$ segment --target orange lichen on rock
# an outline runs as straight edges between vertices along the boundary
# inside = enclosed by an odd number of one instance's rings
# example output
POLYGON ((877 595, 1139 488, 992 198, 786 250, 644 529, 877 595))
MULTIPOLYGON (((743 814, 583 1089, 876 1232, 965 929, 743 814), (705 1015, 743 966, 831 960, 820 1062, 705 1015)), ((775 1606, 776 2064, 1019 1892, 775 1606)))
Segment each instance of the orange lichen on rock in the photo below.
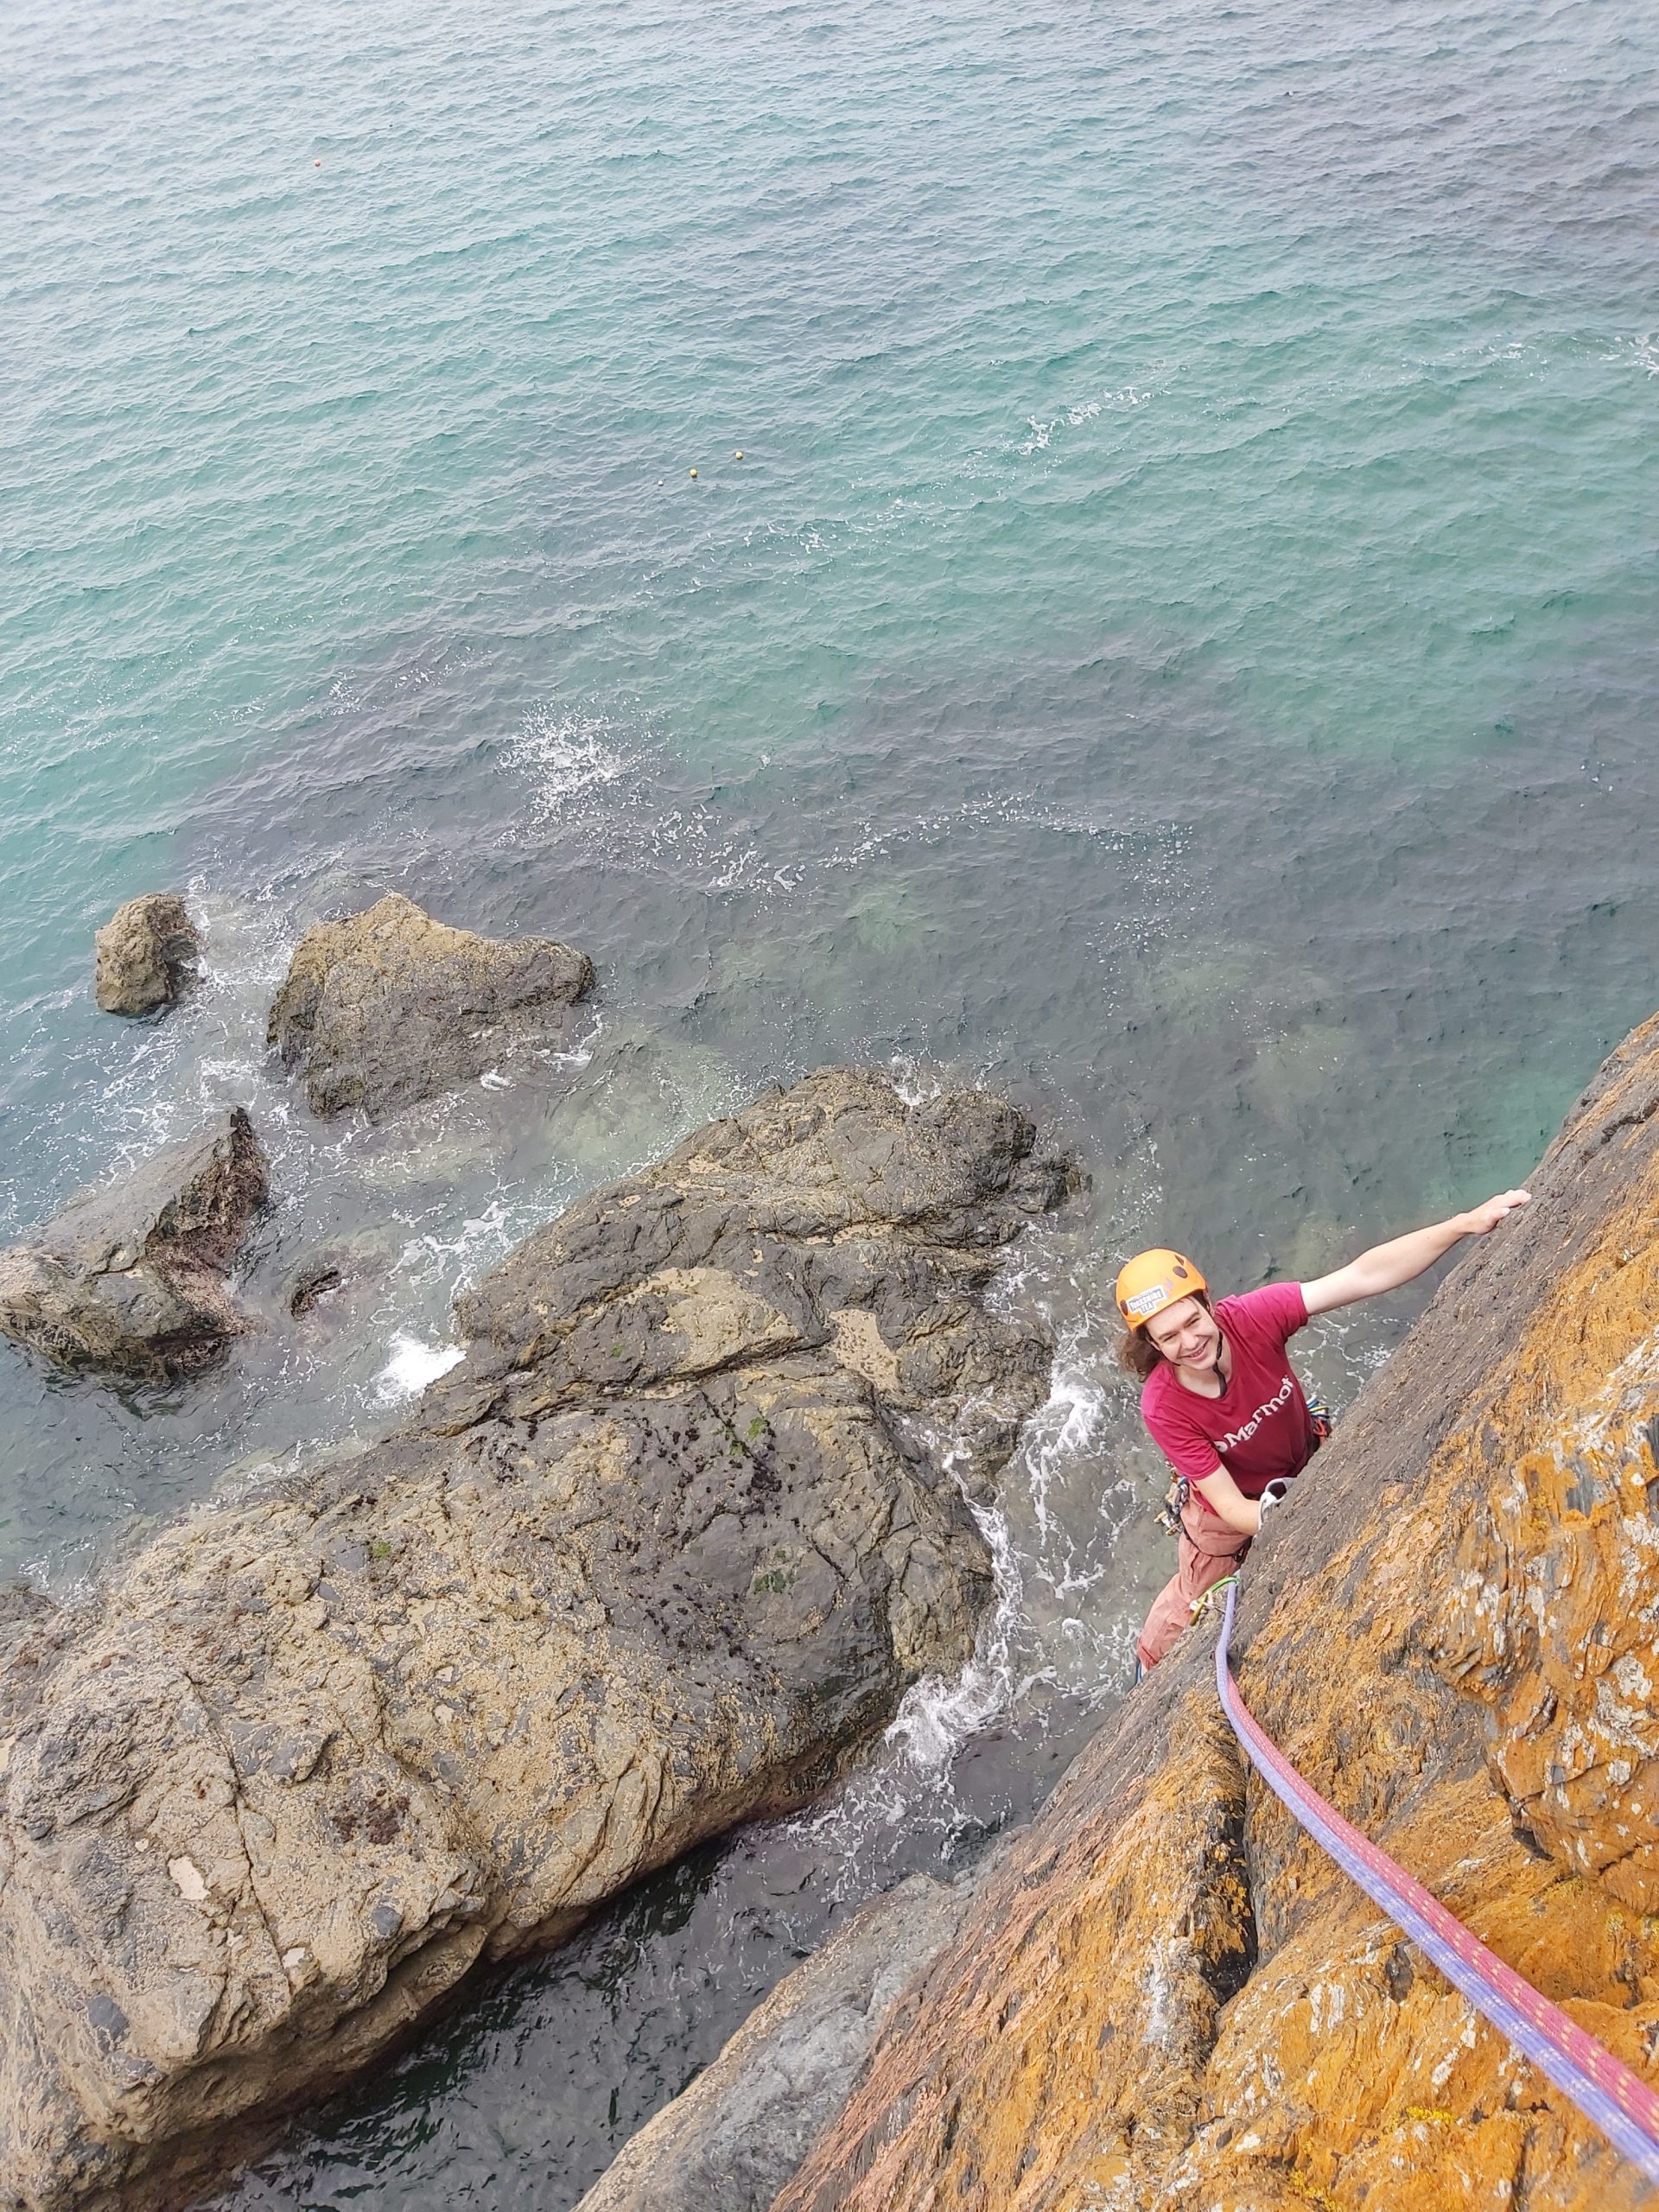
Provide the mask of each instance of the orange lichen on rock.
POLYGON ((1189 2142, 1198 2117, 1198 2081, 1221 2007, 1249 1971, 1253 1942, 1243 1854, 1243 1774, 1227 1726, 1211 1700, 1191 1692, 1171 1719, 1172 1757, 1128 1804, 1081 1810, 1059 1835, 1034 1829, 1010 1859, 992 1913, 976 1916, 971 1960, 960 1977, 907 2024, 907 2047, 918 2062, 895 2092, 903 2127, 878 2145, 855 2189, 833 2201, 864 2209, 928 2202, 932 2177, 951 2168, 954 2146, 970 2145, 977 2201, 1027 2212, 1075 2176, 1096 2190, 1141 2184, 1189 2142), (963 2076, 931 2058, 961 2045, 976 2052, 972 2070, 963 2076), (1156 1930, 1153 1942, 1130 1948, 1117 1939, 1124 1926, 1156 1930))
MULTIPOLYGON (((1600 1073, 1534 1179, 1535 1205, 1471 1253, 1355 1408, 1248 1565, 1234 1658, 1241 1688, 1265 1727, 1313 1783, 1544 1993, 1648 2080, 1659 2080, 1659 1020, 1635 1033, 1600 1073)), ((1243 1768, 1213 1695, 1211 1629, 1200 1625, 1079 1759, 886 2035, 850 2102, 774 2206, 783 2212, 1633 2212, 1653 2195, 1591 2126, 1455 1993, 1243 1768)))

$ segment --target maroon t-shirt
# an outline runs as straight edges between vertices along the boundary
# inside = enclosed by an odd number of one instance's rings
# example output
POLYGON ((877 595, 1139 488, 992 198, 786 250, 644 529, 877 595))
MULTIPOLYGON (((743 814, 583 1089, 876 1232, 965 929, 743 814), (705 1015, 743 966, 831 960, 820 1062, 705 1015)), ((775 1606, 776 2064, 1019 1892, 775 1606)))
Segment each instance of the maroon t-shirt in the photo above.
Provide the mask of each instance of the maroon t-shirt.
MULTIPOLYGON (((1298 1475, 1311 1455, 1314 1433, 1303 1392, 1286 1355, 1286 1343, 1309 1319, 1300 1284, 1281 1282, 1218 1301, 1213 1311, 1232 1353, 1232 1373, 1218 1397, 1205 1397, 1181 1385, 1172 1365, 1161 1363, 1143 1384, 1141 1408, 1145 1427, 1178 1472, 1195 1482, 1224 1466, 1245 1497, 1258 1497, 1270 1480, 1298 1475)), ((1207 1514, 1215 1510, 1195 1488, 1192 1502, 1207 1514)))

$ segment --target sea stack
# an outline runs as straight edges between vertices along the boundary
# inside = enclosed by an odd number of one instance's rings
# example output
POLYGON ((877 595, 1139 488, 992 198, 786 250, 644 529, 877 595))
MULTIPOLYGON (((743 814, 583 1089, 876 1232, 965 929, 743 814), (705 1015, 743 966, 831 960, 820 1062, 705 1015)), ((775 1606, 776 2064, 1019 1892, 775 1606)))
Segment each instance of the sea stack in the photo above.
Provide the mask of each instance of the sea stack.
POLYGON ((200 947, 200 937, 181 897, 174 893, 149 893, 125 903, 96 934, 94 994, 100 1010, 128 1016, 143 1015, 174 1004, 193 977, 200 947))
POLYGON ((377 1122, 409 1106, 476 1079, 515 1046, 530 1039, 556 1049, 572 1041, 577 1020, 571 1009, 592 989, 595 972, 586 953, 541 937, 499 941, 439 923, 405 897, 389 893, 363 912, 310 929, 301 940, 269 1018, 268 1039, 287 1068, 301 1075, 312 1110, 325 1118, 355 1109, 377 1122))

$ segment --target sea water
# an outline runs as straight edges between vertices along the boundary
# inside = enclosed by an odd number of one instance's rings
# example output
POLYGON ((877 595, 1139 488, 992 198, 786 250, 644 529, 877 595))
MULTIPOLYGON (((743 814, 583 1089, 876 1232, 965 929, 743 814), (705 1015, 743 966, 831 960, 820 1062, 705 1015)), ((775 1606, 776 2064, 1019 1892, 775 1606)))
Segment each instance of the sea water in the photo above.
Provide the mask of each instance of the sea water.
MULTIPOLYGON (((810 1815, 702 1852, 625 1901, 553 1960, 496 1980, 372 2085, 301 2124, 226 2200, 245 2207, 513 2204, 559 2212, 836 1918, 906 1870, 958 1865, 1031 1806, 1125 1686, 1132 1630, 1167 1560, 1150 1514, 1160 1481, 1111 1357, 1110 1276, 1124 1253, 1154 1238, 1196 1249, 1224 1285, 1308 1272, 1522 1176, 1605 1049, 1655 1005, 1659 329, 1651 268, 1659 25, 1635 0, 1337 9, 1295 0, 996 8, 977 0, 552 5, 276 0, 257 8, 20 1, 0 67, 4 332, 0 351, 0 940, 4 945, 0 1235, 232 1100, 255 1113, 277 1192, 242 1289, 257 1326, 220 1370, 183 1387, 124 1395, 0 1351, 0 1568, 62 1591, 211 1489, 373 1437, 454 1351, 451 1299, 534 1224, 769 1082, 856 1058, 916 1087, 972 1079, 1012 1090, 1089 1169, 1090 1191, 1018 1250, 995 1295, 1050 1321, 1055 1388, 983 1518, 1001 1593, 973 1668, 918 1690, 849 1786, 810 1815), (468 927, 560 934, 591 950, 601 977, 587 1035, 559 1060, 519 1059, 381 1132, 315 1122, 265 1059, 264 1015, 301 929, 391 888, 468 927), (91 1006, 90 935, 121 898, 179 886, 207 928, 202 987, 163 1022, 121 1023, 91 1006), (295 1272, 325 1245, 350 1251, 356 1287, 300 1325, 286 1315, 295 1272)), ((1340 1402, 1397 1338, 1411 1298, 1311 1332, 1309 1376, 1340 1402)))

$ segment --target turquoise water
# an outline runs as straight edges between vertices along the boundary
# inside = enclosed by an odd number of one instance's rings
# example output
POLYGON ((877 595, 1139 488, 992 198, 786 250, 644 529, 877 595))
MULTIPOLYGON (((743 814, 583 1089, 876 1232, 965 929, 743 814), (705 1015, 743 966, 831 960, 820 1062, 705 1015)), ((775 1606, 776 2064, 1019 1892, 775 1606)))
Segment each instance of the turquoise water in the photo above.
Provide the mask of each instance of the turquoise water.
MULTIPOLYGON (((317 2117, 241 2187, 250 2206, 512 2202, 558 2212, 835 1915, 909 1866, 961 1854, 1033 1801, 1123 1677, 1128 1633, 1164 1560, 1143 1507, 1157 1480, 1111 1365, 1106 1291, 1117 1255, 1154 1235, 1199 1248, 1224 1279, 1303 1270, 1522 1175, 1603 1050, 1655 1003, 1659 341, 1649 236, 1659 143, 1659 25, 1635 0, 1338 11, 1311 5, 282 5, 209 11, 23 2, 0 75, 6 340, 0 353, 0 926, 6 946, 0 1229, 15 1233, 81 1183, 229 1096, 249 1103, 273 1153, 279 1199, 246 1284, 261 1329, 214 1377, 130 1400, 0 1360, 0 1566, 62 1587, 119 1541, 252 1463, 373 1432, 447 1331, 450 1294, 539 1218, 766 1081, 848 1056, 1011 1085, 1086 1158, 1092 1192, 1027 1253, 1005 1293, 1047 1312, 1062 1344, 1056 1396, 1004 1487, 1001 1607, 975 1675, 939 1690, 817 1821, 747 1837, 654 1885, 551 1964, 502 1982, 360 2099, 317 2117), (582 1066, 529 1070, 380 1135, 318 1130, 264 1064, 263 1010, 306 923, 389 887, 472 927, 556 931, 594 951, 602 992, 582 1066), (183 884, 209 930, 204 989, 162 1026, 100 1019, 88 995, 91 931, 121 897, 183 884), (372 1285, 327 1332, 288 1326, 283 1291, 305 1250, 343 1233, 372 1249, 372 1285)), ((1310 1364, 1340 1395, 1394 1341, 1405 1306, 1326 1328, 1310 1364)))

